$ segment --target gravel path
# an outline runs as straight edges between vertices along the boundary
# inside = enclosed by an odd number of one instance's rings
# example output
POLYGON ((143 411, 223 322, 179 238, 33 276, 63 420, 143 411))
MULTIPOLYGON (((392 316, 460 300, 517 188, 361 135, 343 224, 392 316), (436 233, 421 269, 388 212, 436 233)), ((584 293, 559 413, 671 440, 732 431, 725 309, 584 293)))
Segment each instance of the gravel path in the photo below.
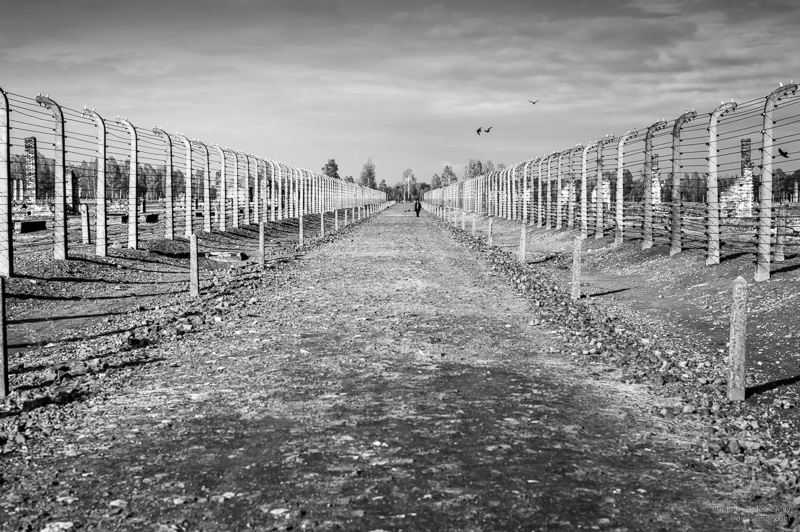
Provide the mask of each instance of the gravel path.
MULTIPOLYGON (((566 346, 537 321, 535 311, 479 255, 454 241, 430 216, 417 217, 400 204, 293 263, 281 264, 240 276, 237 288, 193 306, 182 317, 188 332, 169 344, 148 348, 148 364, 121 367, 107 376, 104 391, 66 405, 51 405, 20 416, 21 429, 47 432, 22 452, 0 457, 0 530, 154 530, 158 531, 289 530, 740 530, 736 515, 716 508, 742 503, 748 493, 734 474, 703 470, 685 451, 703 435, 690 421, 666 424, 648 414, 651 399, 643 387, 606 380, 602 366, 576 367, 569 364, 566 346)), ((748 529, 770 526, 756 521, 748 529)))

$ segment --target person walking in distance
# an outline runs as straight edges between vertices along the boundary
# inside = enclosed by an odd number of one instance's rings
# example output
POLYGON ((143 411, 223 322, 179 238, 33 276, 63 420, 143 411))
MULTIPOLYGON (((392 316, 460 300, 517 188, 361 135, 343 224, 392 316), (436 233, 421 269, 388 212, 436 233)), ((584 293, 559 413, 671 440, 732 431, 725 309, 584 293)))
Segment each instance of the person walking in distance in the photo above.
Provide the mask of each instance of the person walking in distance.
POLYGON ((419 216, 421 209, 421 203, 418 198, 415 202, 414 207, 414 209, 416 213, 416 217, 420 217, 419 216))

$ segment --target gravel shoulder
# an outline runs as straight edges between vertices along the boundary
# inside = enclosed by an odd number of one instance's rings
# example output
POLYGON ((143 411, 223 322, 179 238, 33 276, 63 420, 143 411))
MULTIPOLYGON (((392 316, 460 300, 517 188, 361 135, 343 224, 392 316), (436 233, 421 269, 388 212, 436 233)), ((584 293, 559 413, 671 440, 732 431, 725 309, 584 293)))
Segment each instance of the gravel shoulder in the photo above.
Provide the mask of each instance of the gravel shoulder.
MULTIPOLYGON (((741 523, 740 514, 722 508, 754 508, 768 488, 735 459, 715 465, 698 459, 694 451, 708 436, 704 422, 691 417, 668 419, 654 414, 652 406, 665 402, 640 383, 620 381, 616 367, 574 356, 587 339, 570 337, 549 318, 567 310, 557 298, 518 291, 486 250, 458 239, 429 216, 417 217, 400 204, 364 223, 314 246, 298 259, 271 263, 264 270, 252 265, 221 275, 201 301, 182 304, 167 326, 156 312, 145 327, 181 332, 148 345, 130 345, 123 351, 130 360, 92 376, 91 386, 71 400, 22 412, 8 410, 0 420, 11 444, 0 458, 0 530, 562 530, 713 530, 766 529, 785 523, 783 507, 761 508, 749 523, 741 523)), ((82 347, 90 358, 91 341, 82 347)))

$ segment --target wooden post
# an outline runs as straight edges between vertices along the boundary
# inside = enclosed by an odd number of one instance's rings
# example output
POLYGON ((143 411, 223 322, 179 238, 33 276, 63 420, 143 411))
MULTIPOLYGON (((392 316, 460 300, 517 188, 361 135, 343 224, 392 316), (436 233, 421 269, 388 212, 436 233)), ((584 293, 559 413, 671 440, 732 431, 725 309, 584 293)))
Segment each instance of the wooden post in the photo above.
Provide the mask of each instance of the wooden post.
POLYGON ((0 276, 0 366, 0 397, 5 397, 9 395, 10 389, 8 374, 7 336, 5 295, 5 279, 0 276))
POLYGON ((493 227, 494 215, 490 215, 489 218, 489 226, 487 240, 487 245, 491 247, 493 244, 493 227))
POLYGON ((304 244, 303 217, 302 212, 300 212, 298 217, 299 231, 299 245, 301 248, 304 244))
POLYGON ((572 274, 571 297, 572 300, 578 300, 581 296, 581 289, 580 285, 581 281, 582 245, 582 238, 578 236, 574 239, 573 248, 573 263, 572 274))
POLYGON ((324 212, 320 212, 320 237, 324 237, 325 235, 325 225, 324 212))
POLYGON ((526 234, 527 224, 523 221, 521 225, 520 241, 519 256, 519 261, 521 264, 525 264, 526 256, 526 234))
POLYGON ((465 223, 466 211, 462 210, 461 223, 461 227, 462 231, 465 230, 465 223))
POLYGON ((472 215, 472 236, 475 236, 476 232, 476 216, 477 216, 475 212, 473 212, 472 215))
POLYGON ((89 212, 87 204, 81 204, 80 207, 81 220, 82 234, 82 244, 91 244, 91 239, 89 221, 89 212))
POLYGON ((196 298, 200 296, 199 277, 198 254, 198 243, 196 233, 189 236, 190 244, 190 297, 196 298))
POLYGON ((263 267, 265 264, 265 251, 266 253, 265 244, 265 223, 263 220, 259 222, 259 264, 263 267))
POLYGON ((334 229, 337 233, 339 230, 339 216, 338 214, 339 210, 338 208, 334 210, 334 229))
POLYGON ((729 342, 729 360, 728 397, 729 401, 744 401, 746 388, 745 383, 746 328, 747 316, 747 283, 743 277, 739 276, 734 282, 729 342))

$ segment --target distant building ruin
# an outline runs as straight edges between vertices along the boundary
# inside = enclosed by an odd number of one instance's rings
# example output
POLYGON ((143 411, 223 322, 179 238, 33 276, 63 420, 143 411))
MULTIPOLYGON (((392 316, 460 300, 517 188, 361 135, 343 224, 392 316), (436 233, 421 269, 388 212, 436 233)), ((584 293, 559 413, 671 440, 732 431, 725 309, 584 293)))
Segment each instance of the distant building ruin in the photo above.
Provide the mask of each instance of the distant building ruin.
POLYGON ((34 203, 37 199, 39 169, 37 155, 37 141, 36 137, 28 137, 24 139, 25 151, 25 176, 21 183, 22 190, 19 190, 16 198, 28 203, 34 203))
POLYGON ((754 166, 751 159, 752 143, 751 138, 743 138, 741 141, 741 160, 740 177, 736 178, 731 187, 722 193, 720 199, 721 207, 735 217, 747 217, 752 216, 753 202, 753 170, 754 166))
POLYGON ((652 156, 652 181, 651 185, 652 199, 652 205, 660 205, 662 202, 662 193, 661 174, 659 164, 659 157, 657 153, 652 156))

